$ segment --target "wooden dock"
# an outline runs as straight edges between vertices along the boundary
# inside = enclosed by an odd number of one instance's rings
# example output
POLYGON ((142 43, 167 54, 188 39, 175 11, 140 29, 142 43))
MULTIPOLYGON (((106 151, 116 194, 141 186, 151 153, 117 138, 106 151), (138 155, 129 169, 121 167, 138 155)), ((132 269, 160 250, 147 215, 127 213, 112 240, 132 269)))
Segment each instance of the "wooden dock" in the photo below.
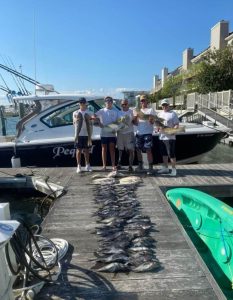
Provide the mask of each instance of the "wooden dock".
POLYGON ((50 181, 66 187, 67 193, 57 200, 47 216, 43 225, 43 235, 52 238, 63 238, 69 242, 69 250, 66 256, 62 261, 62 271, 56 283, 46 285, 34 299, 38 300, 51 299, 81 299, 90 300, 97 299, 102 300, 106 299, 123 300, 186 299, 192 300, 207 299, 227 299, 224 295, 206 266, 165 198, 164 193, 168 187, 196 187, 207 192, 215 186, 215 197, 225 192, 233 196, 233 164, 209 164, 207 165, 184 165, 178 166, 178 176, 174 178, 166 175, 142 176, 142 183, 136 188, 137 196, 141 204, 143 214, 150 216, 156 230, 150 235, 156 240, 155 253, 161 264, 161 269, 152 272, 138 273, 122 273, 112 274, 96 272, 91 269, 94 257, 93 253, 98 247, 97 236, 92 232, 97 224, 92 214, 96 209, 93 200, 93 186, 91 182, 92 175, 97 174, 98 168, 92 173, 75 174, 75 168, 27 169, 1 169, 11 175, 18 173, 49 177, 50 181))

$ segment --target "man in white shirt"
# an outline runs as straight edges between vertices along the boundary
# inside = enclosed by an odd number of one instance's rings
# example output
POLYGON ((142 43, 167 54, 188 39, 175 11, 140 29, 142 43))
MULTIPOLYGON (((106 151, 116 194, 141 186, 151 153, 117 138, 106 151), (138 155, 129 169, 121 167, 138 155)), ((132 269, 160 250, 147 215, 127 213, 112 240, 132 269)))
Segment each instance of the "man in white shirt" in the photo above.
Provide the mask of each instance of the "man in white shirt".
MULTIPOLYGON (((168 174, 168 172, 170 176, 177 176, 176 165, 175 145, 176 139, 176 135, 174 134, 169 134, 163 133, 163 132, 162 128, 159 128, 159 130, 160 150, 163 158, 163 167, 158 172, 158 174, 168 174), (171 173, 169 173, 168 162, 168 158, 170 158, 172 169, 171 173)), ((174 111, 170 109, 169 104, 170 106, 168 99, 163 99, 165 100, 162 100, 161 104, 163 111, 159 113, 159 117, 163 118, 165 120, 165 124, 164 125, 171 128, 178 128, 179 126, 179 120, 177 115, 174 111)))
POLYGON ((140 98, 140 103, 141 107, 138 112, 138 110, 134 110, 134 124, 137 125, 136 138, 136 144, 135 144, 137 152, 138 162, 138 166, 135 171, 142 171, 143 167, 142 152, 146 152, 149 166, 149 169, 147 173, 148 175, 152 175, 153 173, 153 168, 152 139, 152 135, 154 128, 153 123, 154 125, 154 116, 156 116, 156 113, 153 108, 149 108, 148 105, 148 100, 146 95, 141 95, 140 98))
POLYGON ((85 171, 91 172, 92 168, 90 167, 89 154, 89 147, 92 145, 89 145, 91 136, 91 134, 89 131, 92 129, 90 128, 91 124, 90 121, 92 113, 87 109, 87 102, 86 100, 83 96, 79 101, 80 107, 78 110, 73 113, 73 123, 75 127, 75 146, 77 150, 76 149, 77 171, 75 172, 80 173, 81 171, 81 154, 84 153, 85 163, 86 164, 85 171), (87 120, 88 117, 88 122, 87 120))
POLYGON ((107 146, 109 146, 110 158, 111 158, 112 170, 114 171, 116 170, 115 159, 116 136, 116 132, 109 132, 109 130, 107 130, 105 126, 106 126, 112 123, 116 122, 119 116, 117 110, 113 108, 113 101, 112 97, 108 96, 104 98, 105 102, 105 108, 101 109, 97 111, 96 116, 100 119, 101 129, 100 138, 101 136, 102 155, 103 171, 107 170, 106 169, 107 159, 107 146))
POLYGON ((129 104, 127 99, 125 99, 121 101, 121 107, 122 109, 120 113, 119 112, 120 117, 127 117, 126 125, 127 125, 125 128, 121 129, 117 132, 117 146, 119 154, 118 161, 117 169, 121 169, 121 162, 122 156, 124 149, 129 152, 129 172, 133 172, 134 151, 135 146, 134 129, 132 121, 133 119, 133 110, 129 108, 129 104))

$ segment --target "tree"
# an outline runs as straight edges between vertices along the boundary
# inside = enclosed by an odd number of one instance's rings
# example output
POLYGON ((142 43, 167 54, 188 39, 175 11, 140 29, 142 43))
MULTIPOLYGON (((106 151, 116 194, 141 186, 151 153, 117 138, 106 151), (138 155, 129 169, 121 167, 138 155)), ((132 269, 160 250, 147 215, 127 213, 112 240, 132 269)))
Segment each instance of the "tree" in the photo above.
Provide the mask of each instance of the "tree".
POLYGON ((200 67, 195 77, 196 84, 198 92, 203 93, 213 92, 225 90, 233 89, 233 46, 227 46, 226 48, 218 50, 210 51, 207 54, 203 59, 204 60, 200 63, 200 67))

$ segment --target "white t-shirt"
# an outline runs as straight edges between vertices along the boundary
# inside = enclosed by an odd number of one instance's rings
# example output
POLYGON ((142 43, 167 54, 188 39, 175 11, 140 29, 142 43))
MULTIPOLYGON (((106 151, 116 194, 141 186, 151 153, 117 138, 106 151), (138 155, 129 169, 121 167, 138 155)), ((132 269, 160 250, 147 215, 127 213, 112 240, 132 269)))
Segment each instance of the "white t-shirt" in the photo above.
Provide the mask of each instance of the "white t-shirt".
POLYGON ((91 116, 94 114, 92 112, 86 109, 85 111, 81 111, 80 109, 74 112, 73 113, 73 120, 75 123, 75 120, 77 117, 80 111, 82 113, 83 119, 82 127, 80 131, 79 136, 88 136, 86 125, 85 118, 84 120, 84 116, 86 113, 91 116))
MULTIPOLYGON (((138 122, 137 129, 136 133, 139 135, 150 134, 152 134, 154 129, 154 125, 152 124, 147 120, 143 120, 139 118, 138 117, 138 122)), ((156 113, 153 108, 141 108, 140 111, 147 115, 156 115, 156 113)), ((138 115, 137 114, 137 111, 134 111, 134 116, 138 115)))
MULTIPOLYGON (((101 118, 100 119, 100 122, 105 126, 112 123, 116 122, 119 117, 119 115, 118 110, 117 110, 113 108, 111 109, 103 108, 96 112, 97 117, 101 118)), ((107 132, 103 129, 105 128, 101 128, 101 134, 100 132, 101 137, 115 137, 116 135, 116 134, 111 132, 107 132)))
MULTIPOLYGON (((161 112, 157 115, 160 117, 164 119, 165 120, 164 125, 169 127, 173 128, 174 126, 179 124, 179 120, 177 114, 173 111, 171 110, 166 112, 164 111, 161 112)), ((171 135, 163 133, 159 133, 159 139, 162 140, 174 140, 176 139, 176 135, 171 135)))
POLYGON ((119 117, 122 117, 128 115, 129 117, 129 121, 127 123, 128 127, 124 128, 120 130, 119 131, 120 134, 124 134, 132 132, 134 132, 134 127, 132 122, 133 118, 133 110, 131 109, 126 110, 128 111, 123 111, 123 110, 119 112, 119 117))

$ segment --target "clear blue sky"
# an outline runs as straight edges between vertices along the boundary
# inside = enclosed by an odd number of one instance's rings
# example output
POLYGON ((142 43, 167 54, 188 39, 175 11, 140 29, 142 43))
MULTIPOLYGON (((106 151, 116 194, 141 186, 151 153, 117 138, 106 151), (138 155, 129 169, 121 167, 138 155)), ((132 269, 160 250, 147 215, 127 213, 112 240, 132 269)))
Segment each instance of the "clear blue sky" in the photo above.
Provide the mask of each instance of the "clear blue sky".
MULTIPOLYGON (((233 0, 197 0, 193 1, 181 0, 42 0, 0 0, 0 64, 11 60, 18 71, 21 64, 23 73, 37 79, 40 83, 52 83, 58 91, 82 91, 89 90, 97 94, 114 94, 122 88, 150 90, 152 86, 152 79, 154 74, 161 74, 161 69, 165 66, 172 70, 182 64, 182 51, 189 47, 194 48, 195 55, 209 46, 210 38, 210 29, 218 22, 223 19, 230 22, 230 31, 233 31, 233 0)), ((0 69, 0 74, 9 82, 8 74, 0 69)), ((0 86, 4 84, 0 77, 0 86)), ((33 91, 33 85, 28 87, 33 91)))

